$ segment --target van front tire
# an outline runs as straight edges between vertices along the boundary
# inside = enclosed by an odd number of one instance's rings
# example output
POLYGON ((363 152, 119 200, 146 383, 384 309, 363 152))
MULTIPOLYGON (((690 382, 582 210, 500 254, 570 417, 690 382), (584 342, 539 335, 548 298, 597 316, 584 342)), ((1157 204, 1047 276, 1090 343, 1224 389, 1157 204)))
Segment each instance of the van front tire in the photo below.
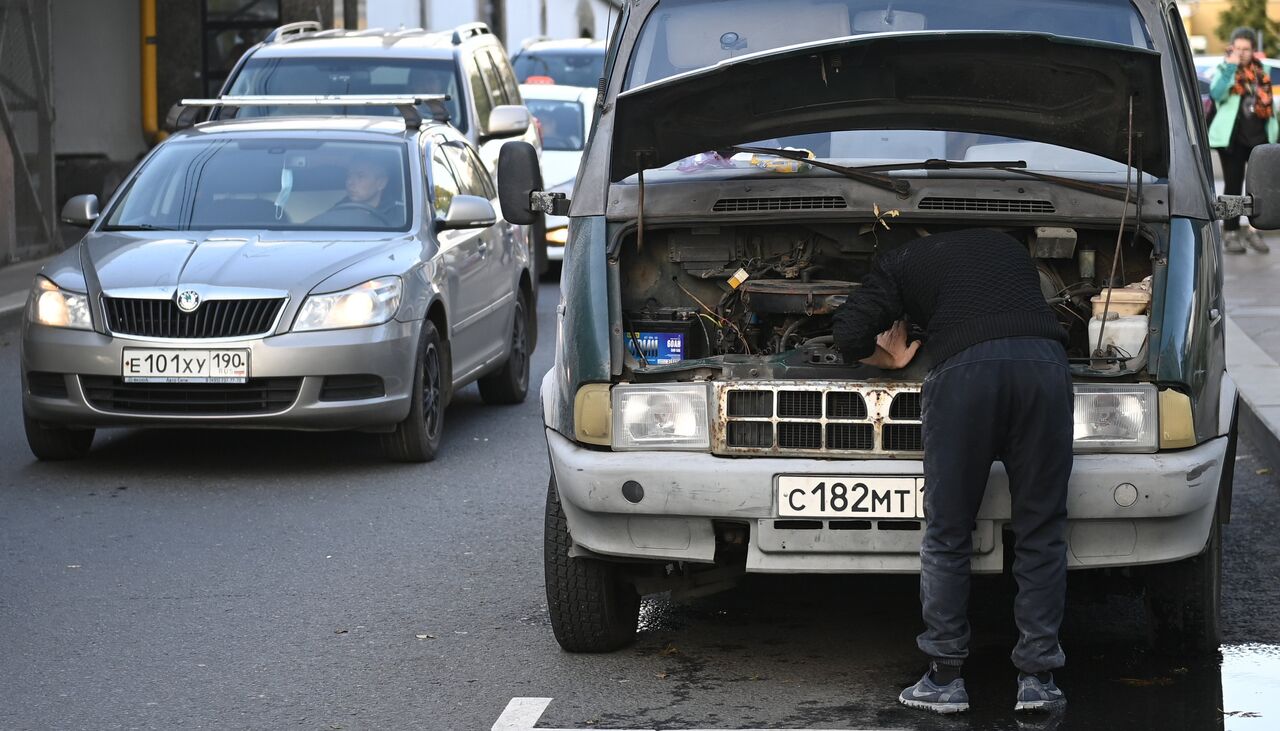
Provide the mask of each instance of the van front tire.
POLYGON ((1161 651, 1203 653, 1217 651, 1221 641, 1221 589, 1222 527, 1215 516, 1205 550, 1199 555, 1172 563, 1152 566, 1147 569, 1146 594, 1147 615, 1154 648, 1161 651))
POLYGON ((634 641, 638 625, 640 598, 632 585, 624 580, 620 564, 589 558, 574 558, 569 555, 572 542, 553 476, 550 481, 546 501, 544 557, 545 584, 552 629, 557 641, 564 650, 577 653, 609 652, 623 648, 634 641))

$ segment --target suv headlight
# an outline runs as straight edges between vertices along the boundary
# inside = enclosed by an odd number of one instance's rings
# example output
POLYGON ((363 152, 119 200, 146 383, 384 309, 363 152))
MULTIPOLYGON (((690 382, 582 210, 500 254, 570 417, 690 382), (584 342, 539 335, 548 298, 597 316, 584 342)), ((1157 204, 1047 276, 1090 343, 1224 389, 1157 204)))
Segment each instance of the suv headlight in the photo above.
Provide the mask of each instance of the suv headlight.
POLYGON ((312 331, 364 327, 385 323, 393 317, 398 308, 401 295, 401 279, 394 276, 371 280, 339 292, 307 296, 292 327, 294 331, 312 331))
POLYGON ((1113 385, 1077 384, 1075 388, 1074 429, 1074 446, 1076 452, 1155 452, 1158 444, 1157 393, 1155 386, 1146 384, 1113 385))
POLYGON ((29 318, 32 322, 53 327, 92 330, 92 322, 89 307, 89 299, 86 294, 71 292, 60 288, 46 277, 38 275, 35 280, 30 300, 29 318))
POLYGON ((709 421, 709 389, 707 384, 658 384, 652 385, 617 385, 612 390, 612 447, 617 450, 664 449, 669 450, 704 450, 710 448, 709 421))

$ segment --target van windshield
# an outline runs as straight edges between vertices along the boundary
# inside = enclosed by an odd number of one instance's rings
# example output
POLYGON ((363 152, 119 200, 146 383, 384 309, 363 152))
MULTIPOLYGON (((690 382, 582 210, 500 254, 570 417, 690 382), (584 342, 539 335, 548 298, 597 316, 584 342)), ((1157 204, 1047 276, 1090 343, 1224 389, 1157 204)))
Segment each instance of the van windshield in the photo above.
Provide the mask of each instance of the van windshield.
POLYGON ((630 60, 626 89, 710 66, 728 59, 787 46, 849 36, 881 32, 958 31, 1037 32, 1149 48, 1153 47, 1141 17, 1128 0, 986 0, 982 2, 957 2, 953 0, 662 0, 646 19, 630 60))
MULTIPOLYGON (((360 95, 445 94, 451 97, 445 103, 450 115, 449 123, 465 133, 467 121, 458 102, 461 98, 457 73, 452 61, 393 58, 374 59, 358 58, 260 58, 255 56, 250 58, 236 78, 229 93, 234 96, 255 95, 360 95)), ((347 108, 336 106, 294 107, 258 107, 242 108, 235 112, 236 117, 327 115, 344 115, 347 108)), ((359 116, 400 116, 395 107, 360 107, 359 116)))

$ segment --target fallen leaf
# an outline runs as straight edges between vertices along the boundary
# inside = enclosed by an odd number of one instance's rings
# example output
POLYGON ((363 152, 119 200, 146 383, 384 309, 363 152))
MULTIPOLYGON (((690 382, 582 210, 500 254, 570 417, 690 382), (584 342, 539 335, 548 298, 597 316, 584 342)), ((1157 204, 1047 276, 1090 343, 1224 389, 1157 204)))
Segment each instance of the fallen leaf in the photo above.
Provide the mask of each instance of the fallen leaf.
POLYGON ((1154 678, 1117 678, 1116 682, 1135 687, 1167 686, 1173 684, 1173 679, 1166 677, 1158 677, 1154 678))
POLYGON ((348 630, 344 629, 337 629, 339 630, 335 630, 335 634, 344 634, 348 633, 348 630))
POLYGON ((1256 470, 1256 475, 1267 475, 1271 474, 1273 470, 1268 467, 1263 467, 1265 468, 1260 468, 1256 470))
POLYGON ((437 639, 437 637, 431 634, 425 633, 420 633, 415 635, 416 638, 420 640, 437 639))
POLYGON ((669 675, 668 673, 664 672, 660 672, 655 674, 655 678, 662 680, 666 679, 669 675))
POLYGON ((675 655, 680 654, 680 649, 673 644, 668 644, 665 648, 658 653, 660 656, 667 657, 675 655))

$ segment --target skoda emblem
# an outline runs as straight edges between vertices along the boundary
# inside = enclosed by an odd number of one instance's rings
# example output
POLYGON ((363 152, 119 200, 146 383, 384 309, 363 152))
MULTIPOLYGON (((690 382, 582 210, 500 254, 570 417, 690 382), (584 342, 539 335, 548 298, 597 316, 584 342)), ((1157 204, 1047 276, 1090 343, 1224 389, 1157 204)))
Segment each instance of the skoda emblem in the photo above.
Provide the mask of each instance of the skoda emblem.
POLYGON ((176 302, 178 307, 181 311, 189 313, 195 311, 198 307, 201 300, 199 294, 193 290, 185 290, 180 292, 177 296, 176 302))

